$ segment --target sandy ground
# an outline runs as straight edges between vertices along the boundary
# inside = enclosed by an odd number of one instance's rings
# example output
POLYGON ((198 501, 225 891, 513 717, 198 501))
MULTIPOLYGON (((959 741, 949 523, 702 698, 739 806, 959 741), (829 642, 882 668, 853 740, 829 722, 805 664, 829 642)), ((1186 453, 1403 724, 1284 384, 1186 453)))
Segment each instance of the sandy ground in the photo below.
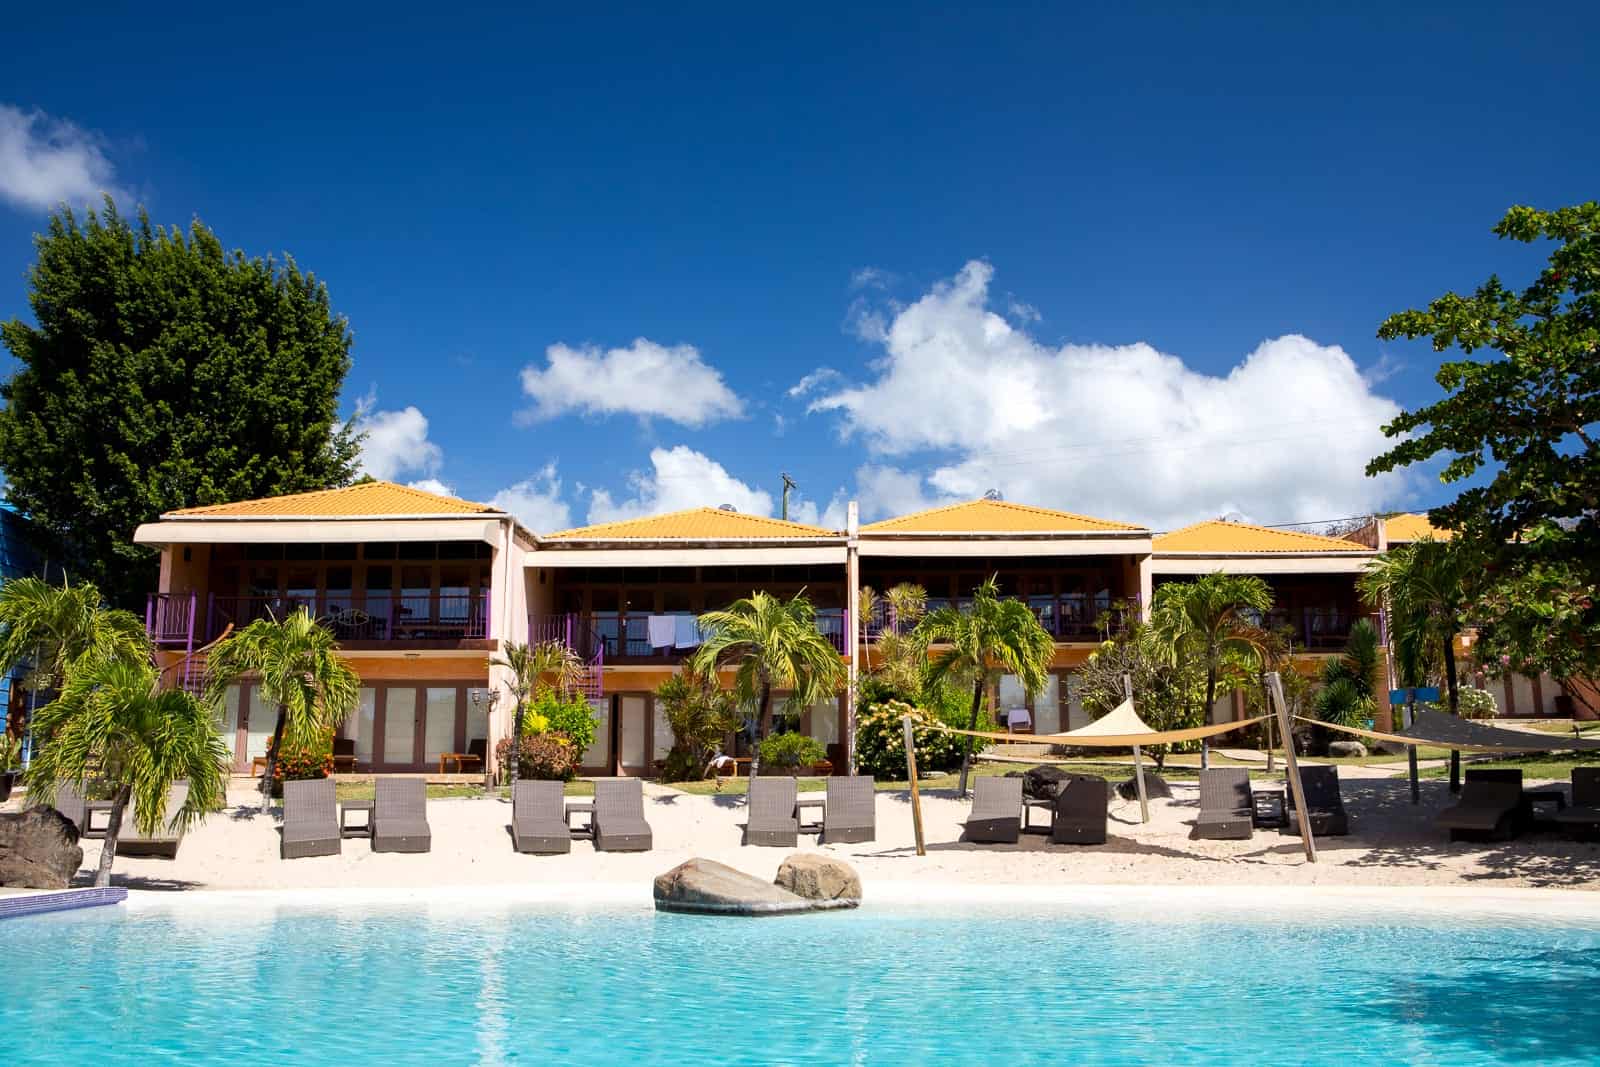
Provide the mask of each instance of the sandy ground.
MULTIPOLYGON (((967 844, 958 839, 969 805, 948 793, 922 794, 927 856, 915 854, 909 793, 877 794, 877 841, 850 845, 817 845, 815 837, 802 835, 800 848, 844 858, 860 871, 868 898, 875 884, 896 897, 914 897, 916 883, 981 894, 984 887, 1063 885, 1294 886, 1413 886, 1575 889, 1600 888, 1600 844, 1572 842, 1552 833, 1535 833, 1505 844, 1452 843, 1430 825, 1432 816, 1451 802, 1444 780, 1423 780, 1421 806, 1412 807, 1405 778, 1377 777, 1365 769, 1343 768, 1341 774, 1352 834, 1319 840, 1320 862, 1307 864, 1299 838, 1263 830, 1247 841, 1196 841, 1188 836, 1197 810, 1197 789, 1191 783, 1174 783, 1172 801, 1151 801, 1151 823, 1139 825, 1137 802, 1113 801, 1108 844, 1096 847, 1052 846, 1045 837, 1025 835, 1017 846, 967 844)), ((715 859, 768 878, 790 850, 741 846, 743 797, 692 796, 646 783, 646 816, 654 830, 654 850, 644 854, 597 853, 588 841, 575 841, 568 856, 542 857, 514 853, 509 836, 510 803, 489 797, 431 800, 428 809, 434 844, 428 855, 373 854, 366 839, 345 840, 340 856, 284 861, 278 857, 277 819, 255 811, 255 794, 241 782, 229 811, 212 817, 185 837, 177 860, 117 858, 115 883, 146 890, 391 889, 528 885, 593 886, 648 897, 651 878, 693 855, 715 859)), ((98 861, 100 843, 84 840, 83 885, 98 861)))

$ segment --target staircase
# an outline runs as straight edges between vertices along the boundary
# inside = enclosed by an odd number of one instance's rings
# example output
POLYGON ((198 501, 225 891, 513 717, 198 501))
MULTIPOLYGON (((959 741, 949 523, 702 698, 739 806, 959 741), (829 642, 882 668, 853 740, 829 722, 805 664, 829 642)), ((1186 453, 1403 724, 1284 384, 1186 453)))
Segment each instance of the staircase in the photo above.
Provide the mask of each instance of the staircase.
POLYGON ((603 642, 597 648, 592 658, 585 664, 577 686, 578 692, 588 700, 598 700, 604 696, 604 686, 603 682, 604 666, 603 661, 604 649, 603 642))
POLYGON ((207 669, 209 651, 232 632, 230 624, 217 639, 199 648, 187 653, 184 657, 165 666, 160 673, 160 686, 165 689, 180 689, 198 697, 202 696, 209 680, 207 669))

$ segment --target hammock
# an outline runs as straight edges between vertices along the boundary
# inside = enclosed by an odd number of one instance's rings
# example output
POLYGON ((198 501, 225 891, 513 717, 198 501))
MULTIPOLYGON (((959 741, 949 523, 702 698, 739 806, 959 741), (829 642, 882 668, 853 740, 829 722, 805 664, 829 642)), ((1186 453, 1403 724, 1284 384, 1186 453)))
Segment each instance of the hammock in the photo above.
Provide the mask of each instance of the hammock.
POLYGON ((947 733, 1013 743, 1058 745, 1088 747, 1125 748, 1192 741, 1227 733, 1262 722, 1269 717, 1265 715, 1233 722, 1177 730, 1155 731, 1140 719, 1129 700, 1125 700, 1117 708, 1091 723, 1079 729, 1057 734, 1028 735, 962 730, 936 723, 928 724, 931 728, 947 733))
POLYGON ((1405 745, 1426 745, 1461 751, 1488 752, 1547 752, 1600 750, 1600 740, 1540 734, 1488 725, 1463 719, 1445 712, 1423 710, 1417 712, 1412 726, 1403 733, 1387 733, 1335 724, 1299 716, 1294 717, 1301 722, 1369 739, 1405 745))

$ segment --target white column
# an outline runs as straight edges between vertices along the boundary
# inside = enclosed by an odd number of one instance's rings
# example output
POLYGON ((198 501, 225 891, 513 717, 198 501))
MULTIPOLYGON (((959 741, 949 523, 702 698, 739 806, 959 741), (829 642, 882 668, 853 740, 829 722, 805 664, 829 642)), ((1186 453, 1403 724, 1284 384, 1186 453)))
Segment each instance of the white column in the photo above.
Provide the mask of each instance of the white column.
POLYGON ((856 685, 859 671, 860 635, 863 621, 860 617, 860 581, 858 544, 859 522, 859 506, 857 501, 850 501, 847 507, 847 603, 848 625, 846 629, 847 681, 843 742, 845 746, 847 770, 852 775, 855 771, 856 685))

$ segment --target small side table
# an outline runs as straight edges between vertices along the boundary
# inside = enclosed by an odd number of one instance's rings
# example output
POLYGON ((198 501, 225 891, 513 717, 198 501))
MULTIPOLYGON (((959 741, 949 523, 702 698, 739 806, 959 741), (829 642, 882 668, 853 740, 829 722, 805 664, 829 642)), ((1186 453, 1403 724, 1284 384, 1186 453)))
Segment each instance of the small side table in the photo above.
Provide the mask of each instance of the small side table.
POLYGON ((371 838, 373 827, 372 821, 375 805, 375 800, 350 800, 340 804, 340 832, 342 838, 371 838), (352 811, 366 812, 363 823, 351 826, 347 818, 352 811))
POLYGON ((796 806, 796 815, 798 831, 805 833, 819 833, 823 832, 826 800, 798 800, 796 806), (804 812, 810 808, 816 808, 819 813, 817 821, 809 823, 805 820, 804 812))
POLYGON ((1052 832, 1055 813, 1055 806, 1053 801, 1038 799, 1028 799, 1024 801, 1022 824, 1019 830, 1024 833, 1047 834, 1052 832), (1043 826, 1036 826, 1032 824, 1030 817, 1033 810, 1041 810, 1047 812, 1049 816, 1049 822, 1043 826))
POLYGON ((1288 822, 1286 803, 1286 793, 1281 790, 1252 790, 1253 823, 1256 828, 1284 828, 1288 822))
POLYGON ((453 762, 456 767, 456 773, 466 773, 466 764, 481 766, 482 761, 476 754, 448 752, 439 754, 439 775, 445 774, 447 764, 453 762))
POLYGON ((594 839, 594 814, 595 806, 593 802, 577 802, 565 804, 565 819, 567 823, 570 836, 574 839, 594 839), (589 817, 585 825, 577 827, 572 827, 572 816, 579 813, 587 813, 589 817))
POLYGON ((113 806, 113 801, 96 800, 86 802, 83 828, 80 836, 86 839, 100 839, 105 837, 108 830, 110 821, 109 816, 113 806), (96 815, 106 815, 104 824, 98 826, 94 823, 96 815))

